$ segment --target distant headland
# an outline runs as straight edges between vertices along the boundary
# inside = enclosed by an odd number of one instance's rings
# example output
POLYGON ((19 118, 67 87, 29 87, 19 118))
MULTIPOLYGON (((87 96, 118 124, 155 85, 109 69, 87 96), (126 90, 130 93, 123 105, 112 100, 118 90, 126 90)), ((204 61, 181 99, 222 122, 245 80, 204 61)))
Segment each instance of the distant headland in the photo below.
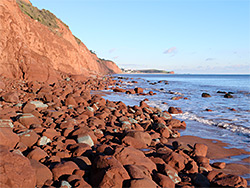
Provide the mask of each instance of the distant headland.
POLYGON ((174 74, 174 71, 169 71, 154 69, 144 69, 140 70, 128 69, 121 68, 122 72, 128 74, 174 74))

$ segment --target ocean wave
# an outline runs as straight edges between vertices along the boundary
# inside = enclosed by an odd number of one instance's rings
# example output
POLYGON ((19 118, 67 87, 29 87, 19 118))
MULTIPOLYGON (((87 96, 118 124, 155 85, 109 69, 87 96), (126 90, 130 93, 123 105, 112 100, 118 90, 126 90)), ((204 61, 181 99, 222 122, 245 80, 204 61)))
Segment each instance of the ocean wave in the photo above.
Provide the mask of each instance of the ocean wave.
POLYGON ((250 128, 245 127, 241 125, 237 125, 232 123, 220 122, 218 122, 214 120, 209 119, 205 119, 201 117, 197 116, 197 115, 190 112, 184 112, 186 113, 172 115, 174 116, 184 120, 190 120, 200 122, 200 123, 210 125, 215 126, 229 130, 233 132, 241 134, 245 136, 250 137, 250 128))

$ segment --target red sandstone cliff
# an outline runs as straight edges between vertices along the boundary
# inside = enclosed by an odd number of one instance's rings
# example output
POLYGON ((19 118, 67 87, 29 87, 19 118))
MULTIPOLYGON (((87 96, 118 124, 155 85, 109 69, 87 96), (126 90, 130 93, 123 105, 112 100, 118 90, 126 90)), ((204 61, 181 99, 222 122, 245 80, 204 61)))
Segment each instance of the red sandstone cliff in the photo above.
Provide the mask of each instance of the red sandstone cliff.
MULTIPOLYGON (((120 73, 121 71, 116 64, 110 61, 100 59, 93 53, 91 53, 83 43, 76 39, 69 29, 63 22, 56 18, 56 22, 57 28, 51 28, 30 17, 22 12, 15 0, 0 0, 0 75, 4 76, 30 80, 49 81, 54 81, 59 77, 60 72, 78 75, 79 74, 83 74, 87 76, 90 74, 98 74, 100 75, 114 73, 120 73)), ((25 0, 26 4, 29 5, 29 0, 25 0)))

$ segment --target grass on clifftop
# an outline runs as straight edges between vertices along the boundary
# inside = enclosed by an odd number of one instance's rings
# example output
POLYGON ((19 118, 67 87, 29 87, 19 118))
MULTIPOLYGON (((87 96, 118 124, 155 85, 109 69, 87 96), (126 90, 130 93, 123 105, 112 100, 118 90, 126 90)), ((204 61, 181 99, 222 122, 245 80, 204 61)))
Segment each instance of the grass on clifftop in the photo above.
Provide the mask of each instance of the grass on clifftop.
MULTIPOLYGON (((39 22, 48 27, 50 27, 48 28, 59 36, 63 35, 56 30, 58 28, 59 28, 57 21, 58 19, 69 31, 69 26, 64 23, 59 19, 52 13, 48 10, 43 9, 41 10, 38 9, 38 8, 31 5, 21 0, 16 0, 16 1, 20 8, 22 12, 29 16, 31 18, 38 21, 39 22)), ((75 38, 76 42, 80 45, 81 44, 81 40, 76 37, 75 38)))
POLYGON ((57 26, 56 16, 52 13, 49 11, 44 9, 40 10, 38 8, 26 3, 21 0, 17 0, 16 2, 17 2, 22 12, 29 16, 31 18, 38 21, 44 25, 48 26, 47 27, 55 29, 55 28, 59 28, 58 24, 57 26))

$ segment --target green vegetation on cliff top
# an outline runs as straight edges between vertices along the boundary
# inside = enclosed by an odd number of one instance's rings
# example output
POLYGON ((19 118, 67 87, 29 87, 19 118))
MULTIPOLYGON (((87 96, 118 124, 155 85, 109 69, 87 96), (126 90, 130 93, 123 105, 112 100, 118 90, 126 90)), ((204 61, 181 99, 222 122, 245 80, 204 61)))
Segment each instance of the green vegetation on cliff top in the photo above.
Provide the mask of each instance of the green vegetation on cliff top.
MULTIPOLYGON (((59 19, 52 13, 48 10, 43 9, 41 10, 40 10, 36 7, 32 6, 32 5, 22 1, 23 0, 16 0, 16 1, 20 8, 22 12, 29 16, 31 18, 38 21, 39 22, 48 27, 48 28, 59 36, 63 35, 56 30, 57 29, 59 28, 57 21, 57 20, 60 22, 69 30, 69 26, 67 25, 59 19)), ((81 40, 74 36, 78 44, 81 44, 81 40)))

